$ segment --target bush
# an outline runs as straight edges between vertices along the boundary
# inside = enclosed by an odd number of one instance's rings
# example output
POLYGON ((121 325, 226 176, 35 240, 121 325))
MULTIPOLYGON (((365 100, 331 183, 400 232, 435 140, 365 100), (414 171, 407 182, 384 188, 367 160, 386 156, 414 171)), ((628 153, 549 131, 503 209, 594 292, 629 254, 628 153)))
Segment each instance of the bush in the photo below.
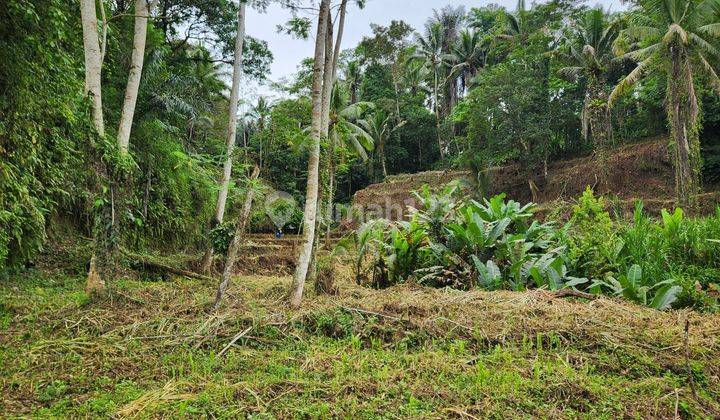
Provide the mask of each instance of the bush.
POLYGON ((687 219, 680 208, 671 213, 664 210, 662 220, 653 220, 644 214, 642 203, 637 204, 632 222, 613 221, 606 210, 604 199, 595 197, 590 189, 586 190, 573 210, 571 221, 562 227, 533 220, 534 204, 522 205, 501 195, 479 202, 457 197, 457 186, 451 184, 437 194, 426 188, 415 194, 421 204, 409 221, 374 220, 365 224, 354 234, 358 255, 355 269, 358 282, 381 288, 408 281, 436 287, 450 287, 467 290, 472 288, 522 290, 533 288, 561 289, 574 288, 582 291, 612 295, 661 310, 674 306, 691 306, 704 309, 717 309, 717 302, 707 291, 720 290, 716 283, 720 269, 720 209, 714 217, 687 219))
POLYGON ((568 239, 570 265, 573 271, 589 278, 602 278, 609 274, 615 274, 620 267, 617 260, 624 244, 615 232, 615 227, 607 211, 605 198, 595 197, 592 190, 588 187, 579 199, 578 204, 574 206, 571 219, 572 233, 568 239))
POLYGON ((523 206, 516 202, 504 200, 503 194, 481 203, 474 200, 465 201, 455 197, 457 186, 451 185, 438 194, 431 194, 427 188, 416 194, 421 203, 421 209, 413 209, 411 221, 389 222, 369 222, 358 231, 358 245, 359 255, 356 273, 359 281, 368 281, 371 272, 373 287, 384 287, 409 280, 437 287, 504 289, 522 290, 531 287, 546 287, 554 290, 583 284, 588 280, 569 277, 565 262, 567 258, 562 239, 565 235, 551 224, 531 221, 534 204, 523 206))

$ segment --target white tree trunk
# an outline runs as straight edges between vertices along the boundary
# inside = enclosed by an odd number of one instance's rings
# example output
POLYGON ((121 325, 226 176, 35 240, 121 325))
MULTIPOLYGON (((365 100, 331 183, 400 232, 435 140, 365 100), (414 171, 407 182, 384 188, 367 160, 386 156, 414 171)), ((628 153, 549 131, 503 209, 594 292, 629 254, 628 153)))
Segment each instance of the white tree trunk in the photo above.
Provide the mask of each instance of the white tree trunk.
POLYGON ((308 161, 308 175, 303 227, 304 235, 292 286, 290 297, 290 305, 296 308, 300 306, 302 299, 304 287, 312 255, 315 236, 315 225, 317 213, 318 201, 319 173, 320 141, 323 130, 322 124, 323 116, 322 100, 323 88, 323 76, 326 36, 328 28, 328 22, 329 0, 321 0, 319 14, 314 57, 312 92, 312 119, 310 153, 308 161))
POLYGON ((95 2, 94 0, 81 0, 80 5, 83 40, 85 71, 85 91, 90 95, 92 100, 93 122, 95 128, 100 135, 104 135, 104 120, 102 110, 101 79, 101 53, 98 36, 98 26, 95 2))
MULTIPOLYGON (((95 0, 80 0, 81 23, 82 27, 85 71, 85 92, 91 97, 92 105, 93 124, 99 135, 104 135, 104 121, 102 109, 101 80, 102 55, 98 37, 98 27, 95 0)), ((105 289, 105 282, 100 276, 96 266, 96 254, 94 250, 91 258, 89 271, 86 280, 86 291, 90 294, 97 292, 102 293, 105 289)))
MULTIPOLYGON (((325 239, 325 246, 329 248, 330 242, 330 233, 334 216, 335 161, 334 163, 335 144, 332 139, 329 146, 328 155, 329 167, 327 199, 326 215, 328 222, 326 226, 325 239)), ((340 11, 338 27, 338 32, 332 59, 332 84, 334 87, 337 77, 337 65, 341 47, 344 30, 345 19, 348 0, 343 0, 340 7, 340 11)), ((332 92, 332 88, 329 90, 332 92)))
MULTIPOLYGON (((215 223, 219 224, 223 222, 231 177, 232 173, 233 155, 234 150, 237 126, 237 115, 239 96, 239 91, 242 73, 242 56, 245 32, 246 5, 242 0, 239 5, 236 37, 233 67, 233 75, 230 98, 229 111, 229 117, 226 135, 226 158, 223 169, 223 173, 219 183, 219 190, 216 204, 215 215, 215 223)), ((202 267, 203 272, 209 272, 212 261, 214 250, 210 247, 203 258, 202 267)))
POLYGON ((250 180, 248 189, 246 193, 245 200, 242 212, 238 220, 235 232, 229 248, 226 262, 221 282, 216 292, 216 297, 214 307, 218 308, 224 295, 226 289, 230 282, 242 240, 243 235, 245 234, 247 222, 249 219, 255 193, 255 189, 253 183, 259 176, 260 168, 256 165, 253 170, 250 180))
POLYGON ((129 75, 119 124, 118 135, 118 144, 121 154, 126 154, 128 150, 131 131, 141 78, 144 61, 145 48, 147 35, 147 24, 150 11, 147 0, 135 0, 134 34, 129 75))
POLYGON ((333 85, 333 75, 332 71, 333 61, 333 24, 330 12, 327 13, 327 28, 325 42, 325 52, 323 72, 322 103, 322 119, 321 121, 322 131, 321 135, 323 139, 327 139, 329 128, 329 117, 331 100, 333 85))

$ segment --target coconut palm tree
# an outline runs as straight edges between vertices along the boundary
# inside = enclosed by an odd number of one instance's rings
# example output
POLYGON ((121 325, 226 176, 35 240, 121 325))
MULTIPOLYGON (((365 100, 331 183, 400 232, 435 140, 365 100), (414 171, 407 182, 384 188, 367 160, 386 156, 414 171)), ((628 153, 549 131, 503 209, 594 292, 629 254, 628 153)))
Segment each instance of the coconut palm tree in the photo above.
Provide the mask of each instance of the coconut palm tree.
MULTIPOLYGON (((346 151, 358 156, 365 162, 368 158, 368 152, 374 150, 374 139, 357 123, 367 111, 376 108, 372 102, 359 102, 346 105, 337 86, 333 90, 330 106, 328 139, 329 143, 328 154, 328 188, 326 213, 329 219, 333 214, 335 178, 336 168, 336 159, 343 159, 346 151)), ((325 242, 328 247, 330 239, 331 220, 326 223, 325 242)))
POLYGON ((409 89, 410 93, 414 96, 420 91, 427 95, 432 95, 432 89, 430 89, 424 84, 430 75, 430 71, 424 63, 415 59, 410 59, 405 62, 402 74, 401 75, 401 82, 406 89, 409 89))
MULTIPOLYGON (((431 25, 439 24, 442 29, 442 54, 451 54, 453 49, 456 44, 464 21, 466 17, 465 7, 461 6, 455 7, 448 5, 439 10, 433 10, 433 16, 428 23, 431 25)), ((444 101, 444 105, 442 109, 444 115, 448 115, 452 111, 458 100, 458 77, 447 77, 442 85, 444 93, 442 97, 444 101)), ((448 60, 444 60, 443 72, 449 73, 452 65, 448 60)))
POLYGON ((372 139, 374 145, 376 145, 384 178, 388 176, 386 165, 385 146, 387 141, 393 133, 404 125, 405 121, 396 122, 396 116, 389 114, 382 110, 378 109, 371 115, 357 122, 372 139))
POLYGON ((458 78, 460 82, 460 90, 464 95, 470 82, 476 75, 479 69, 484 66, 488 50, 480 32, 472 30, 462 30, 458 42, 452 47, 452 53, 446 56, 447 60, 454 65, 451 69, 449 78, 458 78))
POLYGON ((530 31, 527 15, 528 13, 525 0, 518 0, 518 4, 514 13, 505 13, 505 18, 506 22, 505 33, 499 35, 498 38, 514 41, 523 42, 528 38, 530 31))
POLYGON ((715 92, 720 93, 720 80, 712 64, 720 58, 720 50, 715 46, 720 38, 720 25, 719 20, 720 0, 640 0, 637 12, 628 28, 622 31, 616 43, 616 53, 623 58, 634 60, 638 63, 634 70, 618 83, 610 95, 608 102, 612 105, 622 95, 630 91, 635 84, 648 74, 663 74, 667 81, 667 86, 665 106, 671 129, 671 144, 674 155, 676 190, 677 200, 683 205, 693 204, 699 188, 700 157, 699 130, 699 109, 694 78, 695 73, 706 76, 715 92), (629 52, 624 51, 627 45, 629 52))
POLYGON ((257 101, 257 104, 251 105, 246 115, 254 120, 259 130, 263 130, 270 115, 272 111, 273 104, 264 97, 260 96, 257 101))
POLYGON ((444 159, 445 155, 445 148, 442 141, 440 126, 440 91, 441 75, 445 64, 443 48, 444 44, 444 34, 442 26, 438 23, 426 25, 425 35, 417 34, 416 38, 417 45, 413 57, 418 60, 421 60, 432 75, 432 94, 431 99, 433 112, 436 117, 437 139, 441 158, 444 159))
POLYGON ((608 15, 600 8, 588 10, 582 22, 574 26, 570 35, 564 38, 561 47, 555 52, 569 64, 558 71, 559 75, 571 81, 577 81, 581 78, 585 78, 586 84, 585 98, 581 116, 583 137, 587 140, 590 131, 595 145, 602 147, 609 141, 611 128, 608 111, 606 87, 607 81, 607 73, 612 64, 614 59, 612 46, 619 32, 619 21, 609 22, 608 15))
POLYGON ((362 76, 362 72, 360 64, 356 61, 349 61, 345 73, 345 80, 348 86, 348 90, 350 94, 350 103, 352 104, 358 102, 359 89, 360 87, 362 76))
POLYGON ((301 247, 290 293, 290 305, 298 309, 301 304, 305 283, 313 254, 313 247, 315 240, 316 221, 318 206, 319 183, 320 142, 323 133, 322 120, 323 113, 322 102, 324 59, 326 47, 326 41, 330 17, 329 13, 330 5, 330 0, 320 0, 319 13, 313 63, 312 90, 312 120, 308 164, 308 174, 306 194, 306 200, 304 208, 303 235, 301 247))
MULTIPOLYGON (((264 97, 260 96, 255 104, 250 106, 248 110, 245 114, 243 124, 249 123, 249 125, 255 132, 262 134, 257 136, 259 143, 258 165, 260 166, 261 172, 265 169, 265 160, 272 146, 272 135, 268 136, 262 135, 273 108, 273 104, 264 97)), ((243 140, 245 140, 246 133, 243 131, 243 140)))

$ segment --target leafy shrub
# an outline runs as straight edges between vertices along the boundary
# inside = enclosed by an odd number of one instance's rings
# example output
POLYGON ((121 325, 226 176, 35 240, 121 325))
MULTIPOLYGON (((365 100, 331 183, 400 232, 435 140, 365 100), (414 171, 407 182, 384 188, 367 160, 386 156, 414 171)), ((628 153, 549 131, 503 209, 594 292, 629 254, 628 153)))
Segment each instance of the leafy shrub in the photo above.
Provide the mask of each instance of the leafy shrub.
POLYGON ((670 279, 662 281, 649 285, 643 279, 642 269, 639 265, 635 264, 628 269, 626 274, 619 276, 617 280, 611 276, 606 277, 606 281, 595 281, 592 287, 605 287, 611 290, 615 295, 624 297, 625 299, 660 310, 669 309, 672 303, 676 301, 678 294, 682 291, 682 287, 676 285, 674 279, 670 279), (650 300, 650 292, 653 292, 653 298, 650 300))
POLYGON ((481 202, 457 198, 457 185, 450 185, 437 193, 431 193, 427 187, 416 194, 420 204, 409 221, 374 220, 365 224, 354 234, 358 253, 355 269, 358 282, 381 288, 407 281, 438 287, 523 290, 530 288, 546 288, 552 290, 574 288, 588 292, 608 294, 661 310, 674 306, 717 307, 705 290, 716 288, 720 247, 720 209, 714 218, 685 219, 682 210, 664 212, 661 222, 644 215, 642 203, 637 203, 632 223, 613 222, 605 208, 605 201, 587 189, 574 209, 571 222, 561 227, 533 220, 534 204, 523 205, 499 195, 481 202))
POLYGON ((613 274, 619 267, 618 260, 624 244, 615 232, 615 227, 606 209, 606 203, 604 197, 595 197, 592 190, 588 187, 583 193, 578 202, 574 207, 571 219, 572 233, 568 238, 569 257, 573 271, 590 278, 602 278, 608 273, 613 274))
POLYGON ((412 209, 411 221, 389 222, 371 222, 362 226, 358 232, 359 254, 356 271, 359 281, 368 280, 367 273, 372 272, 372 286, 383 287, 412 279, 420 283, 440 287, 448 286, 463 289, 475 287, 521 290, 530 287, 547 287, 553 290, 582 284, 588 281, 569 276, 566 266, 566 248, 561 243, 563 235, 551 224, 531 220, 535 206, 531 204, 523 206, 513 200, 505 202, 503 194, 480 203, 474 200, 466 201, 454 198, 457 186, 450 185, 438 194, 433 194, 426 188, 417 194, 421 204, 420 209, 412 209))
POLYGON ((720 242, 720 209, 713 217, 687 218, 681 209, 677 209, 672 212, 662 210, 660 220, 654 220, 643 213, 642 203, 637 203, 632 223, 620 223, 618 231, 624 246, 620 253, 620 265, 626 270, 636 264, 642 269, 644 286, 654 287, 671 279, 683 289, 677 295, 676 306, 693 306, 697 308, 711 309, 717 306, 716 301, 707 292, 714 289, 720 277, 720 242))

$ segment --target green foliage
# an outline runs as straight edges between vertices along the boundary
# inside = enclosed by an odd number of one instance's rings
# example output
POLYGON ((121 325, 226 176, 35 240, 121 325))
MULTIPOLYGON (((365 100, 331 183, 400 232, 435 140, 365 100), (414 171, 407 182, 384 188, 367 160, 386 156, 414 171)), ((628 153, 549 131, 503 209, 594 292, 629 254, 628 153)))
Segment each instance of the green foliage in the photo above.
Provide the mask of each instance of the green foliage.
POLYGON ((236 227, 234 223, 230 222, 225 222, 215 226, 209 233, 209 238, 215 252, 220 255, 225 255, 234 236, 236 227))
POLYGON ((718 261, 720 250, 715 238, 720 237, 720 213, 713 217, 695 218, 686 218, 680 208, 671 213, 663 209, 660 220, 654 220, 644 213, 642 202, 637 202, 632 221, 611 221, 604 210, 604 203, 586 192, 581 205, 576 206, 575 216, 568 240, 571 259, 570 269, 580 276, 595 279, 591 290, 614 293, 640 303, 652 304, 655 299, 665 302, 670 301, 676 306, 690 306, 700 309, 716 309, 718 302, 712 295, 720 271, 718 261))
POLYGON ((377 64, 372 64, 366 68, 360 90, 360 97, 362 101, 376 102, 383 99, 395 97, 393 86, 392 72, 388 66, 377 64))
POLYGON ((0 59, 4 64, 0 68, 0 269, 7 265, 18 265, 32 258, 45 242, 47 216, 61 208, 64 213, 81 215, 88 207, 87 180, 89 173, 85 159, 95 139, 89 117, 89 105, 82 97, 83 80, 77 77, 77 68, 82 65, 82 51, 78 43, 78 27, 67 23, 74 20, 77 9, 75 4, 59 0, 40 2, 12 0, 0 9, 0 59))
POLYGON ((678 294, 682 291, 682 287, 676 285, 674 279, 670 279, 657 282, 651 285, 647 285, 648 281, 643 281, 643 276, 642 269, 638 264, 634 264, 628 269, 627 273, 622 275, 617 279, 608 275, 604 281, 595 281, 591 287, 604 287, 609 289, 618 296, 621 296, 628 300, 660 310, 665 310, 670 308, 673 303, 677 300, 678 294), (650 299, 650 292, 654 292, 654 298, 650 299))
POLYGON ((420 283, 438 286, 448 286, 465 289, 479 286, 490 290, 505 288, 520 290, 529 287, 547 287, 555 290, 565 287, 575 287, 588 281, 569 276, 565 263, 565 249, 560 242, 561 235, 552 225, 531 221, 534 204, 522 206, 518 202, 504 200, 504 196, 497 196, 483 202, 457 200, 457 185, 450 185, 438 194, 431 193, 427 187, 416 195, 422 205, 415 209, 411 220, 391 223, 373 223, 362 228, 359 263, 372 255, 368 270, 374 272, 375 286, 381 278, 384 286, 412 279, 420 283))
POLYGON ((717 288, 715 276, 720 272, 717 259, 720 246, 720 209, 716 217, 703 219, 685 219, 679 209, 672 214, 665 212, 661 224, 644 215, 641 203, 637 206, 633 224, 614 223, 605 209, 605 202, 588 189, 579 200, 570 222, 563 228, 533 220, 534 204, 521 205, 500 195, 480 202, 459 198, 457 185, 450 184, 440 191, 433 192, 427 187, 415 194, 420 203, 409 221, 391 222, 384 220, 368 222, 359 229, 355 239, 358 255, 354 268, 359 282, 381 287, 408 281, 439 287, 524 290, 530 288, 546 288, 550 290, 572 288, 593 293, 611 294, 660 310, 676 306, 691 306, 712 310, 718 305, 709 293, 717 288))
POLYGON ((615 234, 615 227, 606 209, 606 200, 602 197, 595 197, 593 191, 588 187, 580 198, 578 204, 573 207, 571 235, 568 239, 569 247, 569 258, 573 268, 589 278, 603 278, 607 272, 613 272, 616 268, 625 242, 615 234))

